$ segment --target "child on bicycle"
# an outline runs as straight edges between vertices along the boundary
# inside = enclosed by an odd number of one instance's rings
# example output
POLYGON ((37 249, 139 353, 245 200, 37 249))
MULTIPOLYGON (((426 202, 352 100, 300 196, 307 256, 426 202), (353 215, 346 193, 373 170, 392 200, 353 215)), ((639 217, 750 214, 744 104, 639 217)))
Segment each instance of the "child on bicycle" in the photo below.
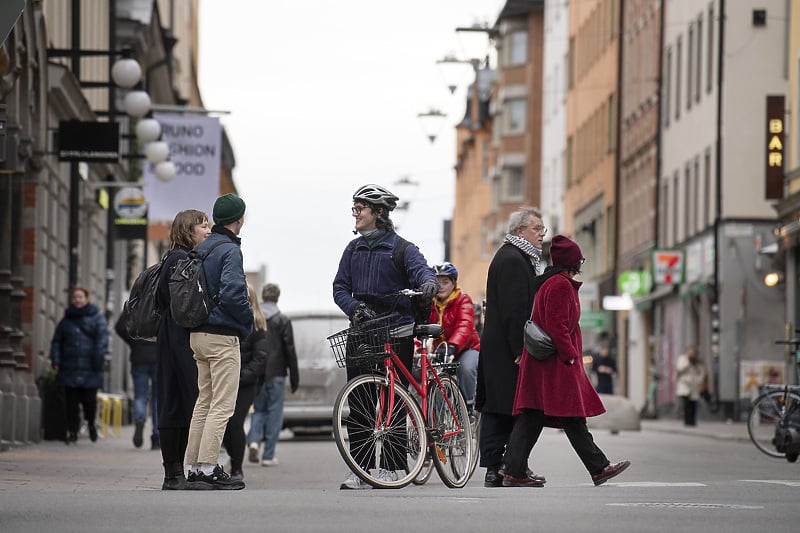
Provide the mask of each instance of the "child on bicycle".
POLYGON ((458 273, 456 267, 448 262, 433 266, 440 287, 434 299, 430 317, 430 323, 439 324, 443 327, 442 335, 434 344, 435 353, 453 356, 458 363, 458 384, 471 415, 473 417, 480 339, 474 323, 474 307, 472 299, 457 285, 458 273))
MULTIPOLYGON (((397 205, 399 198, 383 187, 375 184, 368 184, 358 188, 353 197, 352 215, 355 219, 355 231, 361 235, 349 243, 343 252, 333 284, 333 300, 350 319, 354 326, 390 311, 399 313, 391 329, 397 338, 396 351, 405 366, 411 370, 413 358, 413 329, 416 315, 427 319, 430 312, 430 303, 439 289, 436 276, 417 247, 402 239, 395 231, 389 214, 397 205), (415 287, 424 294, 418 301, 428 303, 426 308, 418 310, 409 298, 394 296, 398 291, 415 287)), ((394 477, 396 470, 404 469, 407 465, 389 464, 392 456, 398 456, 388 449, 380 465, 361 465, 367 468, 380 468, 379 476, 394 477)), ((347 476, 339 489, 370 489, 371 487, 351 472, 347 476)), ((352 451, 360 448, 362 437, 351 433, 349 443, 352 451)), ((347 380, 364 373, 361 369, 347 366, 347 380)))

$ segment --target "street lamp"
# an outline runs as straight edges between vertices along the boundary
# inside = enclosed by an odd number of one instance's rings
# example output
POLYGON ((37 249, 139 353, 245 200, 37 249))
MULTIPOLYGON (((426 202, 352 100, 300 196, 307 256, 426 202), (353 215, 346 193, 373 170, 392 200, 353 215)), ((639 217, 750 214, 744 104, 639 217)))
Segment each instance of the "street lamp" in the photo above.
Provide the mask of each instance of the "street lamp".
POLYGON ((451 94, 454 94, 459 84, 458 79, 458 71, 461 70, 463 65, 471 65, 475 73, 478 69, 480 64, 480 59, 469 59, 467 60, 459 59, 453 54, 446 54, 443 58, 436 61, 439 70, 451 94))
POLYGON ((416 114, 422 125, 423 130, 431 143, 434 143, 439 132, 447 115, 440 110, 432 107, 427 110, 427 111, 416 114))
POLYGON ((141 142, 146 143, 158 140, 161 134, 161 125, 156 119, 150 118, 144 118, 139 120, 135 128, 136 136, 141 142))
POLYGON ((141 80, 142 72, 141 68, 138 62, 131 58, 123 58, 116 61, 112 67, 111 74, 113 80, 115 84, 122 88, 129 89, 133 88, 141 80))

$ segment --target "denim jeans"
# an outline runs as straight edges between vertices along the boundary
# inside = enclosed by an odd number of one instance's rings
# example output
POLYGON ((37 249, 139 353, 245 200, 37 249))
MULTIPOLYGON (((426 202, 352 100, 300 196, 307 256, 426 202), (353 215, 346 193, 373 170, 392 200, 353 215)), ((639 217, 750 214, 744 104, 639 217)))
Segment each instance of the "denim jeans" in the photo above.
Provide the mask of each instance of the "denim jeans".
POLYGON ((479 352, 473 349, 467 349, 456 359, 459 363, 458 370, 458 375, 459 387, 470 410, 474 405, 476 389, 479 352))
POLYGON ((269 460, 274 459, 278 437, 282 427, 285 384, 286 376, 278 376, 265 380, 254 401, 250 428, 247 438, 247 444, 265 442, 262 459, 269 460))
POLYGON ((156 364, 132 364, 131 373, 133 381, 134 395, 134 421, 145 421, 147 417, 147 410, 148 400, 150 398, 152 423, 152 437, 158 437, 158 425, 156 385, 156 364))

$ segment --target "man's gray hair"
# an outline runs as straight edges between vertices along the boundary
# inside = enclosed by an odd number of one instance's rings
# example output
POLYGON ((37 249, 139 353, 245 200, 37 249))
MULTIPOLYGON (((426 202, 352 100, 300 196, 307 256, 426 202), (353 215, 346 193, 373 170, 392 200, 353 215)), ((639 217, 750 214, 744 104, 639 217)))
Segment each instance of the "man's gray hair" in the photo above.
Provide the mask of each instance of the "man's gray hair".
POLYGON ((510 215, 507 234, 514 234, 520 228, 526 227, 529 223, 530 215, 538 218, 542 218, 542 213, 538 208, 525 206, 519 208, 510 215))

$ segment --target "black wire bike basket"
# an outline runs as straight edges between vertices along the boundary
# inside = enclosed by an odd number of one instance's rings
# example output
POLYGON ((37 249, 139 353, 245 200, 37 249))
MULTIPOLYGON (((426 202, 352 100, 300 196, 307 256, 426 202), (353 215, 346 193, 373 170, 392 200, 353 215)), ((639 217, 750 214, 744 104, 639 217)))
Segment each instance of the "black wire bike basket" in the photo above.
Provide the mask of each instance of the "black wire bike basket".
POLYGON ((394 313, 381 316, 341 331, 328 337, 337 365, 341 368, 347 367, 374 368, 378 367, 389 354, 386 348, 397 349, 398 339, 392 335, 392 323, 399 315, 394 313))

